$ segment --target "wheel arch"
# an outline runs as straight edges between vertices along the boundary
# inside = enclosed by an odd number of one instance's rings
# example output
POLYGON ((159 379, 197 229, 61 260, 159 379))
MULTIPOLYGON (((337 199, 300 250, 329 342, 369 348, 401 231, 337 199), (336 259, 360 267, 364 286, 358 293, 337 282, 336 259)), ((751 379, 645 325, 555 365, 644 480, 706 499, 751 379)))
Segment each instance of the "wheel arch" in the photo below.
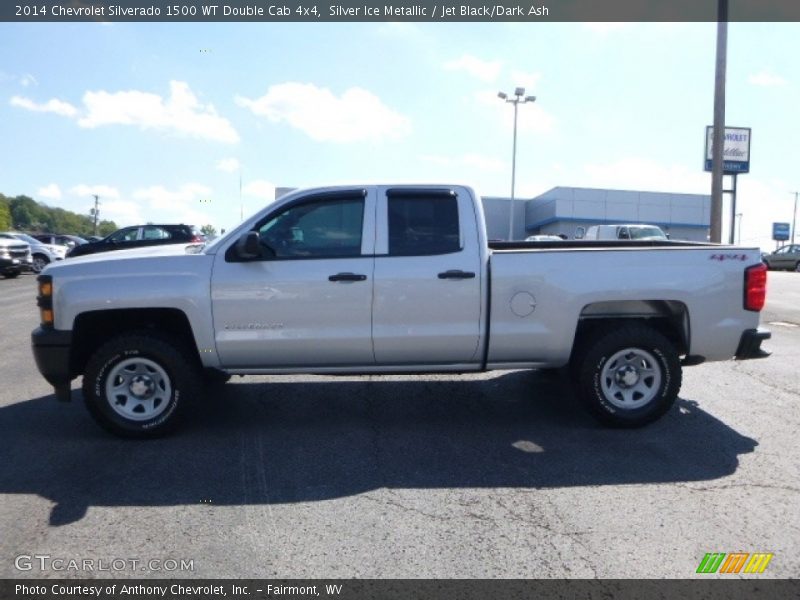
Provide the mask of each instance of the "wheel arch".
POLYGON ((673 344, 680 355, 688 355, 691 347, 691 328, 688 308, 683 302, 672 300, 629 300, 624 301, 605 301, 588 304, 581 311, 573 345, 572 359, 574 359, 582 347, 590 340, 605 331, 633 323, 640 323, 650 327, 659 332, 673 344))
POLYGON ((79 314, 74 320, 70 359, 70 371, 73 377, 82 374, 89 359, 100 346, 115 336, 130 332, 152 330, 174 337, 191 353, 191 357, 199 363, 200 359, 194 335, 189 319, 183 311, 173 308, 138 308, 136 309, 115 309, 92 311, 79 314))

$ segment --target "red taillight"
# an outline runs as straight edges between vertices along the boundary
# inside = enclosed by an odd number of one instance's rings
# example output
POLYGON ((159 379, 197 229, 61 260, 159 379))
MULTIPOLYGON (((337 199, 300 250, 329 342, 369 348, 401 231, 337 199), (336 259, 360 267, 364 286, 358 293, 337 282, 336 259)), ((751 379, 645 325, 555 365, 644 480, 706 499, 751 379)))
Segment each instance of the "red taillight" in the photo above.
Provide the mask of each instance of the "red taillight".
POLYGON ((764 263, 749 267, 745 271, 745 285, 744 308, 751 311, 761 311, 764 307, 766 295, 767 273, 767 267, 764 263))
POLYGON ((192 240, 191 238, 191 243, 199 243, 203 242, 203 240, 201 236, 199 235, 193 235, 192 240))

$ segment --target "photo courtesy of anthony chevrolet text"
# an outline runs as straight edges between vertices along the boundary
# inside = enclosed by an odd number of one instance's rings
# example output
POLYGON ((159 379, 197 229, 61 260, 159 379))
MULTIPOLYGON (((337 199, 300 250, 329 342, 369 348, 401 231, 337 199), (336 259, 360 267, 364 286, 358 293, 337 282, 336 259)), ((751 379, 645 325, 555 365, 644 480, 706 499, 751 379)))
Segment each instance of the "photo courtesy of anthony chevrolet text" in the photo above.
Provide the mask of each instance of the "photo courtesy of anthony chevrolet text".
POLYGON ((799 3, 794 0, 434 0, 289 0, 16 0, 0 4, 0 224, 0 600, 287 600, 750 599, 800 598, 800 470, 795 449, 800 420, 800 179, 792 133, 800 129, 799 3))

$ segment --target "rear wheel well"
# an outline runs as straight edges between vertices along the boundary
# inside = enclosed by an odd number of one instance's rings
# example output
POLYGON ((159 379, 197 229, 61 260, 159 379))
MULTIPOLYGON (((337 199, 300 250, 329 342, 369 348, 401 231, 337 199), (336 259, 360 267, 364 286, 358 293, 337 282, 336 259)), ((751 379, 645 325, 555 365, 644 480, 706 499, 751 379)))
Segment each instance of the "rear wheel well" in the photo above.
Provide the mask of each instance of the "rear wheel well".
POLYGON ((668 339, 674 346, 680 355, 688 355, 690 346, 690 331, 688 311, 683 303, 674 301, 625 301, 621 302, 604 302, 587 305, 581 313, 574 340, 571 361, 575 360, 590 341, 608 330, 618 329, 628 324, 639 323, 652 328, 668 339))
POLYGON ((144 309, 117 309, 86 312, 77 316, 74 323, 70 357, 70 370, 73 377, 83 373, 89 359, 99 347, 114 337, 127 332, 152 330, 162 334, 167 334, 178 341, 190 351, 192 360, 200 361, 189 320, 181 310, 168 308, 148 308, 144 309))

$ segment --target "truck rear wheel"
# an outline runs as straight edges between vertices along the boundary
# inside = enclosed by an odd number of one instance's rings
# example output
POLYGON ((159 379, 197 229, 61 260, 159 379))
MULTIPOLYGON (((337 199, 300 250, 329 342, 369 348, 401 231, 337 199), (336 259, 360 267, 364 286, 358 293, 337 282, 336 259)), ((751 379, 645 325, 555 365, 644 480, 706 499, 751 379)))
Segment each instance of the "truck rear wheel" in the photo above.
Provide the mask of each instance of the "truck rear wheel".
POLYGON ((678 354, 672 343, 660 333, 649 327, 637 324, 624 326, 618 329, 605 331, 589 342, 577 365, 578 384, 580 396, 590 413, 605 424, 617 427, 640 427, 657 419, 667 412, 675 402, 681 386, 682 372, 678 354))
POLYGON ((99 348, 89 360, 83 378, 84 401, 92 417, 106 430, 116 435, 135 438, 156 437, 173 430, 185 412, 186 406, 201 394, 202 373, 186 348, 175 339, 145 331, 120 335, 99 348))

